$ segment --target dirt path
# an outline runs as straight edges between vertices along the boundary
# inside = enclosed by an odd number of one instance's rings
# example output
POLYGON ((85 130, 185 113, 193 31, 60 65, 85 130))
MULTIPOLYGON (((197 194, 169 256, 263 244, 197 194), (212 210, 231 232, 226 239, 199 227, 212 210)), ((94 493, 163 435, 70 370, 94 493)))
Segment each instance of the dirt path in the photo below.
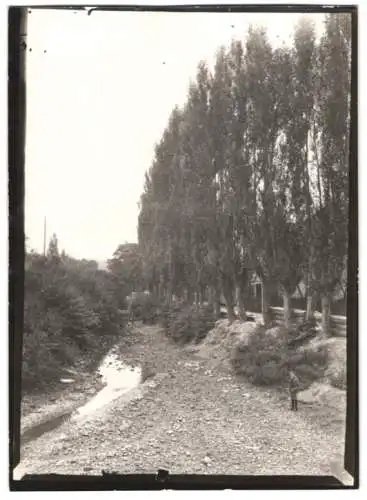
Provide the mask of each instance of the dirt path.
POLYGON ((127 363, 147 362, 160 375, 155 382, 153 378, 143 386, 145 394, 126 403, 123 398, 115 400, 86 420, 79 422, 70 422, 24 446, 21 451, 22 469, 30 473, 58 473, 62 474, 101 473, 102 469, 122 473, 156 473, 159 468, 165 468, 174 474, 297 474, 316 475, 333 474, 333 462, 340 460, 343 455, 343 436, 336 437, 305 419, 302 410, 297 413, 289 412, 288 403, 279 400, 274 393, 259 389, 237 380, 226 370, 212 369, 207 361, 196 359, 188 352, 172 344, 157 327, 136 327, 135 332, 136 342, 127 353, 120 354, 127 363))

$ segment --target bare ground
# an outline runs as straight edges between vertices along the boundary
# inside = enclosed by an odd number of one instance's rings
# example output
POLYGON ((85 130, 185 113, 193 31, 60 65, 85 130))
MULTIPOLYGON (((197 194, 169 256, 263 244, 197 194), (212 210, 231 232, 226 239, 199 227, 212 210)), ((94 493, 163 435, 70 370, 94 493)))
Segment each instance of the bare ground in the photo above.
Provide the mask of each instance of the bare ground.
POLYGON ((121 473, 156 473, 159 468, 166 468, 173 474, 265 474, 276 475, 280 474, 335 475, 335 463, 340 470, 344 451, 344 427, 339 416, 325 414, 322 408, 301 407, 298 413, 289 411, 288 402, 273 391, 257 388, 235 378, 226 367, 196 357, 193 353, 178 347, 168 340, 157 326, 143 326, 133 330, 134 341, 128 350, 121 350, 121 355, 128 364, 144 363, 159 376, 149 380, 127 400, 123 398, 117 399, 84 421, 71 421, 23 446, 21 452, 21 469, 27 473, 98 474, 105 470, 121 473), (329 425, 334 417, 335 425, 329 425))

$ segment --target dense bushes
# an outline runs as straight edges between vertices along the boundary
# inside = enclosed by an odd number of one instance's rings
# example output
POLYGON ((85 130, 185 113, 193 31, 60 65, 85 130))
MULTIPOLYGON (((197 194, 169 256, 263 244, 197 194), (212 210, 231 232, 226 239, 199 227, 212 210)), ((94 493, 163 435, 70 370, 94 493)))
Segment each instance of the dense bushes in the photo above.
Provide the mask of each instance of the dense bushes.
POLYGON ((168 304, 164 304, 159 307, 159 322, 164 329, 167 334, 169 333, 170 326, 175 317, 180 313, 183 308, 182 306, 178 306, 177 304, 172 304, 170 307, 168 304))
POLYGON ((200 306, 193 305, 184 307, 173 306, 170 308, 163 308, 161 312, 161 322, 166 332, 166 334, 176 342, 184 344, 190 342, 200 342, 215 325, 212 309, 206 306, 200 306))
POLYGON ((158 303, 156 299, 153 295, 149 295, 144 293, 139 293, 134 299, 132 306, 135 319, 141 320, 145 324, 153 324, 156 322, 158 315, 158 303))
POLYGON ((81 362, 86 369, 94 369, 107 350, 121 333, 123 325, 111 276, 107 272, 99 270, 86 261, 80 261, 56 254, 45 257, 32 253, 26 255, 25 288, 22 381, 24 391, 41 386, 49 385, 60 378, 63 368, 73 366, 80 367, 81 362))
MULTIPOLYGON (((275 385, 282 386, 286 383, 287 377, 286 363, 299 376, 302 385, 306 387, 323 375, 328 363, 328 352, 325 346, 310 347, 302 346, 294 347, 288 344, 290 334, 278 326, 267 331, 264 326, 259 325, 250 335, 247 341, 239 344, 234 350, 231 362, 236 373, 243 376, 256 385, 275 385)), ((293 332, 293 336, 299 336, 298 332, 293 332)))
POLYGON ((341 339, 333 339, 328 341, 329 347, 329 351, 331 355, 331 361, 328 368, 326 372, 326 379, 328 380, 329 384, 336 388, 346 390, 347 388, 347 370, 346 341, 341 339))

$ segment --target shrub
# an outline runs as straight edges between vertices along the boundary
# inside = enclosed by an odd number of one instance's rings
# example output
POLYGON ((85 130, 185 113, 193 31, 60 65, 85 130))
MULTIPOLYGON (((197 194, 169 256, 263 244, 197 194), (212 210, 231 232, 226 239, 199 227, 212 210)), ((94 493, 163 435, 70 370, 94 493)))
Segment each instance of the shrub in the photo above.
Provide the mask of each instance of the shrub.
POLYGON ((197 331, 195 339, 196 343, 201 342, 206 336, 210 330, 214 328, 215 322, 212 308, 206 306, 202 306, 201 308, 196 310, 196 317, 195 315, 197 326, 197 331))
POLYGON ((52 382, 61 365, 59 361, 54 356, 48 344, 48 336, 46 332, 39 330, 33 333, 25 329, 23 336, 22 380, 22 390, 28 391, 40 388, 52 382))
POLYGON ((132 305, 135 318, 141 320, 145 324, 154 324, 157 319, 158 313, 158 305, 156 300, 154 296, 143 293, 139 293, 134 299, 133 305, 132 305))
POLYGON ((318 332, 317 323, 315 319, 310 319, 312 320, 305 321, 298 325, 293 327, 288 334, 288 346, 292 348, 296 348, 303 345, 316 336, 318 332))
POLYGON ((173 303, 170 307, 168 304, 163 304, 165 305, 160 306, 158 314, 159 320, 159 322, 166 332, 168 332, 171 323, 174 317, 180 313, 184 308, 182 305, 174 304, 173 303))
POLYGON ((141 370, 141 381, 142 383, 149 379, 150 378, 154 377, 156 374, 156 370, 154 366, 151 362, 145 361, 142 363, 141 370))
POLYGON ((82 365, 93 371, 124 328, 117 306, 117 298, 112 289, 108 273, 94 270, 79 261, 68 258, 64 260, 43 257, 36 254, 26 254, 23 350, 22 367, 22 388, 27 391, 37 388, 50 385, 59 380, 64 368, 73 366, 77 368, 82 365))
POLYGON ((330 384, 331 385, 339 389, 346 390, 347 388, 347 382, 346 371, 344 367, 340 368, 336 371, 331 371, 328 375, 328 380, 330 384))
POLYGON ((272 330, 270 335, 263 325, 259 325, 250 335, 246 343, 241 343, 234 349, 231 361, 234 371, 239 375, 243 376, 255 385, 276 385, 285 386, 287 379, 287 373, 286 366, 289 366, 299 377, 302 385, 306 387, 315 380, 323 376, 328 360, 328 352, 326 348, 309 349, 305 349, 301 347, 291 349, 288 345, 289 336, 284 329, 279 327, 272 330))
POLYGON ((164 309, 162 316, 162 324, 168 336, 172 338, 176 342, 184 344, 192 341, 199 342, 204 339, 208 332, 214 327, 215 323, 213 313, 210 308, 206 307, 190 306, 183 306, 181 309, 176 306, 169 309, 164 309))

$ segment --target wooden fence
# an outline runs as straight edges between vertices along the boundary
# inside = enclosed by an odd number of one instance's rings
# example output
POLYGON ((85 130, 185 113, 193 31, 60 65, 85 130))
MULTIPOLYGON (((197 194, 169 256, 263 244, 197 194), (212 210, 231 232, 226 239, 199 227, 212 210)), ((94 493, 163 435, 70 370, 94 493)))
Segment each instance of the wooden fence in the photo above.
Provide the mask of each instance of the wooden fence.
MULTIPOLYGON (((346 332, 347 320, 346 316, 335 316, 333 314, 330 318, 330 325, 331 335, 337 337, 346 337, 346 332)), ((279 323, 279 324, 283 322, 283 308, 279 307, 271 307, 271 309, 275 322, 279 323)), ((297 309, 292 309, 292 315, 295 320, 301 322, 305 315, 305 311, 297 309)), ((315 311, 315 319, 319 322, 321 322, 321 313, 315 311)))
MULTIPOLYGON (((346 332, 347 320, 346 316, 330 315, 330 332, 331 336, 338 337, 346 337, 346 332)), ((274 321, 279 324, 283 323, 283 307, 270 307, 273 317, 274 321)), ((305 316, 305 311, 298 309, 292 309, 292 316, 297 322, 301 323, 305 316)), ((321 313, 315 311, 315 318, 317 322, 321 323, 321 313)), ((257 317, 261 317, 261 313, 254 313, 248 311, 248 314, 257 317)), ((121 314, 127 319, 128 315, 128 311, 121 311, 121 314)), ((226 312, 226 307, 222 306, 220 311, 226 312)), ((235 311, 237 314, 237 307, 235 307, 235 311)))

